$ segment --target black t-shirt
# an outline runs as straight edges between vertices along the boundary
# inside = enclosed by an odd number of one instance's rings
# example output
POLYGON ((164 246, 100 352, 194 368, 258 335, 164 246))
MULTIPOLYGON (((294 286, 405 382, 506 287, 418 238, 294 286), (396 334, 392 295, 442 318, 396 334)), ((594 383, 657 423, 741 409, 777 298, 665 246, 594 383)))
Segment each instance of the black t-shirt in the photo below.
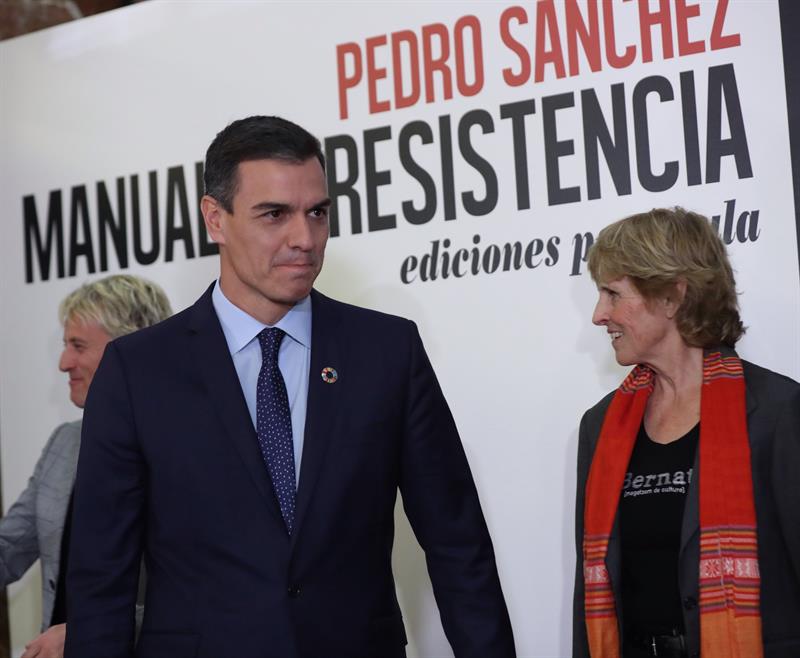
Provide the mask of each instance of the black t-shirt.
POLYGON ((678 440, 665 444, 654 443, 647 435, 642 423, 626 473, 619 507, 622 556, 622 580, 621 585, 624 627, 626 634, 657 634, 668 633, 673 629, 683 630, 682 608, 678 582, 678 561, 683 513, 699 437, 699 424, 678 440))

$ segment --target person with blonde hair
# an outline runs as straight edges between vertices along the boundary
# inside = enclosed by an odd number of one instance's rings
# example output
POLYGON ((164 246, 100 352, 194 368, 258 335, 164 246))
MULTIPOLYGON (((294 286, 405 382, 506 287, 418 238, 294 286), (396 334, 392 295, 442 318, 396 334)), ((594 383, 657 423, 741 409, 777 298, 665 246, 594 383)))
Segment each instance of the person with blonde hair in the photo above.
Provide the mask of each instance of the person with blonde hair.
POLYGON ((573 658, 699 657, 788 658, 800 655, 800 383, 739 358, 733 348, 745 331, 739 315, 734 275, 723 244, 706 218, 681 208, 657 209, 620 220, 603 229, 589 252, 589 269, 600 293, 591 321, 607 330, 618 364, 635 367, 621 385, 583 415, 579 435, 576 522, 576 564, 573 658))
MULTIPOLYGON (((66 625, 65 582, 73 488, 80 444, 81 420, 57 426, 46 444, 26 488, 0 521, 0 583, 4 586, 19 579, 38 558, 42 560, 42 633, 27 645, 22 658, 60 658, 63 654, 66 625)), ((69 376, 70 400, 82 410, 94 374, 108 342, 118 337, 155 324, 172 315, 170 304, 162 289, 154 283, 133 275, 114 275, 80 286, 60 303, 59 318, 64 329, 64 345, 58 368, 69 376)))

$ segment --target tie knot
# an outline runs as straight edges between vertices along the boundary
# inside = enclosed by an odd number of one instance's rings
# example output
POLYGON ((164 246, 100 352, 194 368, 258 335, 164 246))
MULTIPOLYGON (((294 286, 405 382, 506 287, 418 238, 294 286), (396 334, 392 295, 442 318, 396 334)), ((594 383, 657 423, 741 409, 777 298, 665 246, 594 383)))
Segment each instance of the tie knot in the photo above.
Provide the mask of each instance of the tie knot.
POLYGON ((258 338, 262 352, 262 359, 271 363, 277 363, 278 353, 282 339, 285 335, 284 331, 276 327, 269 327, 264 329, 258 334, 258 338))

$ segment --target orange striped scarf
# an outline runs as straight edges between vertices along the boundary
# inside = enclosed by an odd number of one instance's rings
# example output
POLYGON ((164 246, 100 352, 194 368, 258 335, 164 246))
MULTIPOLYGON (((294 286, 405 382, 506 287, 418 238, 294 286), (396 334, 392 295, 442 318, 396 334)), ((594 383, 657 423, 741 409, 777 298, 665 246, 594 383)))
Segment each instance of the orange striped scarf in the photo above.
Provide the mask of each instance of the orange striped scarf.
MULTIPOLYGON (((699 574, 701 649, 701 658, 760 658, 763 654, 759 608, 759 577, 755 512, 745 406, 745 388, 741 361, 731 350, 704 353, 699 452, 700 552, 699 574)), ((621 651, 616 606, 605 562, 609 540, 626 471, 649 396, 653 389, 655 373, 641 364, 633 370, 618 389, 607 411, 591 466, 586 488, 585 525, 583 544, 586 622, 591 658, 619 658, 621 651)))

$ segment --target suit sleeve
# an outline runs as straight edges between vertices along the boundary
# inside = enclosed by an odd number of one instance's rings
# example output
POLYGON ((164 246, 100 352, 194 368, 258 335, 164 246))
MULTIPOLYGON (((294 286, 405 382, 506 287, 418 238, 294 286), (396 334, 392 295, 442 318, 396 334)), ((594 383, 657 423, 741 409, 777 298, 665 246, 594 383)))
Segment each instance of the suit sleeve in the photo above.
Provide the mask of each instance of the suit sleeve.
POLYGON ((40 552, 36 513, 36 503, 45 466, 46 458, 58 434, 66 425, 61 425, 51 435, 37 462, 32 475, 25 489, 0 521, 0 586, 5 586, 18 580, 38 558, 40 552))
POLYGON ((75 491, 68 577, 68 616, 65 658, 130 658, 133 654, 136 597, 142 548, 145 493, 145 464, 137 441, 135 425, 122 360, 115 344, 110 342, 92 382, 86 404, 75 491))
POLYGON ((400 485, 405 511, 425 555, 428 569, 445 632, 457 658, 509 658, 515 655, 513 635, 496 567, 492 544, 466 457, 453 419, 426 354, 415 326, 411 325, 409 374, 407 391, 400 485))
POLYGON ((776 424, 773 455, 773 469, 772 488, 778 511, 781 529, 792 565, 796 582, 800 583, 800 478, 798 474, 800 470, 800 387, 794 387, 794 394, 790 396, 779 413, 776 424))
POLYGON ((591 461, 590 448, 590 439, 587 427, 587 414, 581 420, 579 435, 577 465, 577 478, 575 516, 575 537, 576 563, 573 606, 573 658, 590 658, 585 620, 585 593, 583 571, 583 552, 582 548, 584 529, 585 490, 591 461))

